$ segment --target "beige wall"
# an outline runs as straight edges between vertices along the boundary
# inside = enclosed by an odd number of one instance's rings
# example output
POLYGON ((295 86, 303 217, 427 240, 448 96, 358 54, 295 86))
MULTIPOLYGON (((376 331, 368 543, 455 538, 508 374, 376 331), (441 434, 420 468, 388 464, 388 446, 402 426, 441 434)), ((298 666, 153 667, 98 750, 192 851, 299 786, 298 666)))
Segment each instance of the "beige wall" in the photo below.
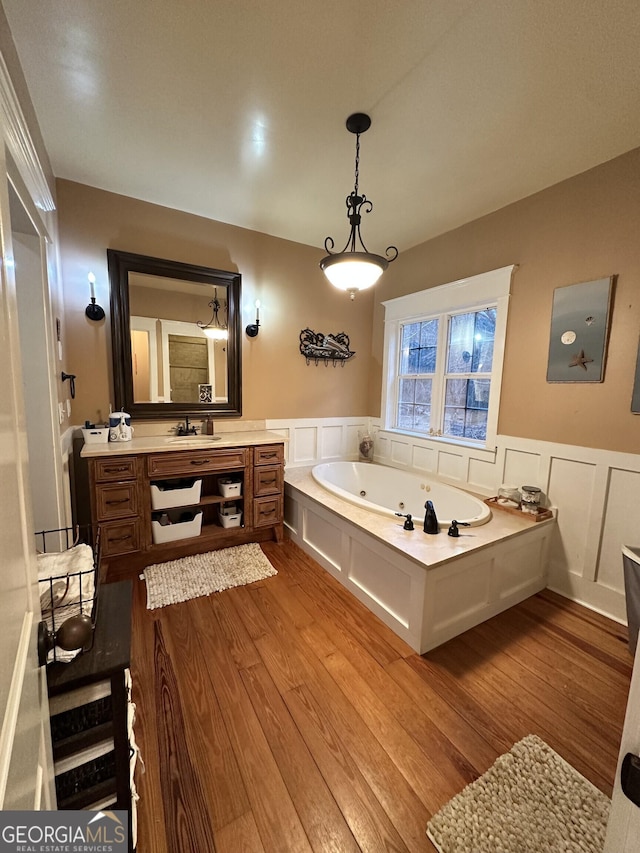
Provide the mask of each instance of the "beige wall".
POLYGON ((381 301, 507 265, 517 264, 510 305, 499 426, 500 434, 633 453, 640 451, 640 416, 629 413, 640 327, 640 148, 625 155, 401 254, 377 286, 374 316, 370 404, 371 414, 380 414, 383 316, 381 301), (598 384, 548 384, 546 378, 553 288, 617 274, 604 383, 598 384))
POLYGON ((111 248, 242 273, 243 307, 242 327, 255 320, 255 298, 261 299, 259 336, 250 340, 243 332, 243 418, 249 420, 281 417, 292 418, 367 415, 373 300, 372 294, 360 295, 353 304, 346 295, 334 290, 325 280, 318 266, 323 251, 63 180, 57 180, 58 215, 65 302, 66 371, 77 374, 77 394, 71 419, 76 423, 104 420, 112 397, 108 283, 106 249, 111 248), (308 366, 299 352, 299 333, 307 327, 327 333, 346 332, 357 355, 342 367, 308 366), (83 313, 89 300, 88 271, 95 273, 97 300, 107 311, 107 320, 97 324, 88 320, 83 313))

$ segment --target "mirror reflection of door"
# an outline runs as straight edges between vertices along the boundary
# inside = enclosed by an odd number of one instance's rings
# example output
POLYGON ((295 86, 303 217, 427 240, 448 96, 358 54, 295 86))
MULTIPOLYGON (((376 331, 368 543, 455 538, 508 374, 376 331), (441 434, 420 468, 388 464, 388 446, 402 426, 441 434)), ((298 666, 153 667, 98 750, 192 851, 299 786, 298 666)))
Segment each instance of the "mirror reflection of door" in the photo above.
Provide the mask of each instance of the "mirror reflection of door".
MULTIPOLYGON (((207 324, 213 314, 210 305, 215 289, 203 284, 129 272, 130 325, 134 394, 135 403, 158 402, 192 403, 228 401, 226 341, 215 341, 205 336, 198 323, 207 324)), ((226 287, 218 285, 215 290, 223 310, 221 314, 226 317, 226 287)))
POLYGON ((207 339, 187 336, 168 334, 169 376, 172 402, 192 402, 199 401, 200 386, 209 384, 209 373, 207 343, 207 339))
POLYGON ((161 402, 164 398, 159 393, 162 386, 161 376, 158 375, 159 367, 159 360, 161 369, 161 361, 158 356, 157 333, 157 321, 153 318, 132 316, 130 321, 131 333, 131 346, 134 396, 135 402, 161 402))

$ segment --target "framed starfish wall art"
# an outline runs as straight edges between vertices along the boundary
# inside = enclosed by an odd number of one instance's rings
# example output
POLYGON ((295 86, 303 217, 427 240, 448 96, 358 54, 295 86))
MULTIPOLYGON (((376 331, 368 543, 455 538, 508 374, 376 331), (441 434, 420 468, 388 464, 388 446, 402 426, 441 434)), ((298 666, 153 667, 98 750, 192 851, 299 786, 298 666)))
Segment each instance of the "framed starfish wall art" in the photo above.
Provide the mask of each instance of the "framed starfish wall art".
POLYGON ((557 383, 598 383, 604 380, 605 361, 614 281, 614 276, 556 288, 553 297, 547 376, 547 381, 557 383))

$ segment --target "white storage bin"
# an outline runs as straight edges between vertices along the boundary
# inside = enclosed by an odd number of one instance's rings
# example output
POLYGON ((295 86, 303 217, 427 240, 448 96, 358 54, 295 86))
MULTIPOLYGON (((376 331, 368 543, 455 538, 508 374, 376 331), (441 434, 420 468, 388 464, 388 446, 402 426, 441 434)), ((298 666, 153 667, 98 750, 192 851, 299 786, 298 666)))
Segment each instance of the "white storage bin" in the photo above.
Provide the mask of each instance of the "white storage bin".
POLYGON ((239 497, 242 492, 242 482, 231 478, 220 478, 218 481, 218 485, 220 493, 223 497, 239 497))
POLYGON ((198 479, 194 481, 190 480, 182 480, 158 482, 150 484, 151 498, 151 505, 153 510, 158 510, 191 505, 199 503, 201 493, 202 479, 198 479), (188 483, 193 483, 189 487, 188 483))
POLYGON ((203 513, 200 510, 191 521, 177 522, 167 525, 161 525, 159 521, 152 520, 152 536, 154 544, 160 544, 172 541, 198 536, 201 531, 203 513))
POLYGON ((97 427, 88 429, 86 428, 82 428, 83 439, 85 444, 104 444, 108 443, 109 429, 108 427, 103 428, 97 427))
POLYGON ((226 528, 239 527, 241 523, 242 512, 227 513, 220 510, 219 513, 219 519, 222 526, 226 528))

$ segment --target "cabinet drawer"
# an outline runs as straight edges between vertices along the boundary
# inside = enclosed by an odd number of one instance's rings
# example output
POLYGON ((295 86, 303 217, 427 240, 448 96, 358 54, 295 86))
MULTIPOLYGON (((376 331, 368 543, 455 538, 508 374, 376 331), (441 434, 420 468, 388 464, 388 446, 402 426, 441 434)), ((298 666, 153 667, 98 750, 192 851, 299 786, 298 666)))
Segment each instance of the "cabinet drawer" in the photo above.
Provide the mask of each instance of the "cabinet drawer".
POLYGON ((106 557, 131 553, 139 550, 140 546, 140 521, 137 519, 109 522, 100 525, 102 555, 106 557))
POLYGON ((254 447, 254 465, 274 464, 277 463, 282 464, 284 461, 284 444, 276 444, 274 445, 266 445, 254 447))
POLYGON ((120 481, 136 478, 136 462, 135 457, 119 457, 121 458, 105 459, 101 458, 93 460, 94 468, 94 473, 96 482, 120 481))
POLYGON ((265 466, 267 465, 255 469, 254 474, 254 495, 257 497, 275 494, 281 494, 283 487, 283 470, 281 465, 277 465, 265 466))
POLYGON ((253 501, 254 511, 254 527, 259 527, 272 525, 281 522, 283 518, 283 503, 281 495, 271 497, 259 498, 253 501))
POLYGON ((147 463, 148 477, 164 476, 174 474, 188 474, 212 472, 228 469, 235 469, 245 467, 247 451, 243 449, 236 450, 204 451, 191 451, 173 452, 148 456, 147 463))
POLYGON ((136 482, 129 483, 101 484, 96 487, 96 516, 99 522, 112 519, 138 515, 138 495, 136 482))

